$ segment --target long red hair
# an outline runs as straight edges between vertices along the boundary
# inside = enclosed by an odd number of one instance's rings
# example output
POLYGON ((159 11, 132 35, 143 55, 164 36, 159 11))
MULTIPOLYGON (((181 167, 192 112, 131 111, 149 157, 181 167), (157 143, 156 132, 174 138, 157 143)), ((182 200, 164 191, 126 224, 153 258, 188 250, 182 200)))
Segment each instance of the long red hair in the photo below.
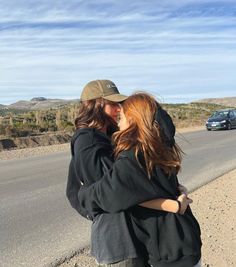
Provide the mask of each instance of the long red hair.
POLYGON ((181 156, 182 151, 176 144, 172 147, 169 147, 165 142, 158 123, 155 120, 155 114, 159 105, 153 97, 145 93, 137 93, 132 95, 126 100, 123 102, 122 106, 124 114, 129 125, 127 129, 118 132, 113 135, 113 139, 115 144, 115 157, 122 151, 127 150, 134 149, 135 155, 138 161, 141 154, 144 159, 146 168, 149 178, 151 176, 155 166, 161 167, 166 174, 178 173, 181 165, 182 155, 181 156))

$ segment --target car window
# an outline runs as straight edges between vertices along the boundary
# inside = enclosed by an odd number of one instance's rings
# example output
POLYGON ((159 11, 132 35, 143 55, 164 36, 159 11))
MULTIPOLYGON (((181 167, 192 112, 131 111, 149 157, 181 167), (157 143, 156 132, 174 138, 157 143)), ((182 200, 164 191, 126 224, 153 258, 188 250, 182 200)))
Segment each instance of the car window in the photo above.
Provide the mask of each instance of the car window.
POLYGON ((230 118, 234 118, 234 112, 232 111, 231 110, 229 114, 230 118))
POLYGON ((212 117, 226 117, 228 115, 228 111, 215 111, 217 112, 213 113, 212 117))
POLYGON ((232 110, 229 115, 231 117, 229 118, 233 118, 236 117, 236 111, 232 110))

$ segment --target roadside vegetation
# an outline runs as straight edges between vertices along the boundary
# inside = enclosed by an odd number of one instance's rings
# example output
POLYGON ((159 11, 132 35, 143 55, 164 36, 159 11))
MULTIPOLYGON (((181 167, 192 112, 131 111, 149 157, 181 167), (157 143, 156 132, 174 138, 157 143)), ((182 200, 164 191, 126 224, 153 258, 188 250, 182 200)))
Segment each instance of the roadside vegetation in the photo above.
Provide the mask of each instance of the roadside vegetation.
MULTIPOLYGON (((74 121, 77 116, 78 108, 78 104, 72 104, 74 105, 69 105, 62 108, 44 110, 40 111, 32 111, 12 109, 7 110, 7 109, 0 110, 0 139, 21 137, 41 135, 47 133, 65 132, 66 134, 70 133, 72 134, 74 130, 74 121)), ((184 104, 164 104, 162 105, 169 113, 172 117, 177 128, 200 126, 204 126, 207 118, 216 110, 227 107, 222 105, 194 102, 196 103, 184 104)))
POLYGON ((215 111, 220 109, 229 108, 228 106, 219 105, 217 104, 209 103, 191 102, 193 103, 185 104, 164 104, 163 106, 168 112, 171 116, 177 128, 181 128, 199 126, 205 126, 205 123, 209 116, 215 111))
POLYGON ((66 133, 73 132, 74 128, 73 124, 75 119, 77 115, 76 113, 78 109, 78 104, 74 105, 69 105, 65 107, 56 109, 51 109, 38 111, 23 111, 8 109, 10 110, 4 110, 4 115, 0 115, 0 139, 4 138, 21 137, 40 135, 47 133, 60 132, 64 132, 66 133))

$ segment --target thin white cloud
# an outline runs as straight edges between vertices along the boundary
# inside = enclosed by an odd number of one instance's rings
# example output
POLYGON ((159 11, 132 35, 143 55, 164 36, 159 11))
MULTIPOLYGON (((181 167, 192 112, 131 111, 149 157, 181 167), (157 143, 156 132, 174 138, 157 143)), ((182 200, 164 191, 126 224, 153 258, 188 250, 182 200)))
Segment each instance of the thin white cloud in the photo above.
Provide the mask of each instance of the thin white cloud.
POLYGON ((54 6, 48 1, 13 1, 0 1, 0 104, 10 98, 6 94, 11 90, 13 96, 18 97, 21 92, 32 97, 38 91, 46 96, 54 94, 58 96, 78 96, 84 84, 89 80, 99 78, 112 78, 130 91, 134 88, 141 88, 153 91, 158 90, 162 96, 169 95, 175 95, 178 91, 180 96, 188 94, 191 99, 196 90, 201 94, 207 94, 206 89, 212 94, 217 94, 216 90, 225 89, 225 94, 230 93, 236 81, 232 70, 236 68, 236 38, 236 18, 232 15, 235 10, 234 1, 191 1, 187 0, 163 1, 157 5, 157 1, 134 1, 130 2, 118 1, 56 1, 54 6))

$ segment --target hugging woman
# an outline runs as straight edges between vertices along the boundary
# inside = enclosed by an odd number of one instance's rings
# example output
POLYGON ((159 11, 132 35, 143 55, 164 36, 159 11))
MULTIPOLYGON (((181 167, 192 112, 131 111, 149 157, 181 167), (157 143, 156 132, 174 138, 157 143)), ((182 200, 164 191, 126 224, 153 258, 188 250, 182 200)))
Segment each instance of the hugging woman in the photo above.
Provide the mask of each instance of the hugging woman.
MULTIPOLYGON (((164 213, 173 212, 184 212, 189 202, 185 195, 178 196, 179 192, 176 191, 175 197, 159 197, 158 193, 153 186, 149 179, 145 179, 140 185, 141 177, 137 177, 137 181, 127 179, 126 174, 123 178, 127 183, 131 182, 132 186, 116 190, 116 186, 117 182, 109 184, 111 190, 115 190, 114 197, 121 200, 119 204, 110 197, 105 185, 105 190, 109 195, 104 194, 104 199, 100 199, 98 191, 98 198, 95 197, 96 191, 94 187, 90 187, 98 184, 94 182, 111 180, 110 174, 115 175, 116 166, 112 171, 114 159, 114 155, 110 137, 117 129, 116 121, 120 110, 120 103, 128 97, 120 95, 115 85, 111 81, 105 80, 93 81, 86 85, 82 93, 81 98, 82 102, 76 123, 77 129, 71 143, 72 158, 70 163, 67 187, 67 196, 72 206, 83 216, 93 220, 91 235, 91 253, 96 259, 100 266, 135 266, 137 267, 148 266, 148 259, 146 251, 145 244, 141 244, 136 235, 134 222, 131 214, 129 208, 137 206, 149 212, 154 210, 143 207, 148 207, 155 209, 165 210, 164 213), (111 210, 101 207, 99 201, 104 201, 107 205, 114 204, 111 210), (91 190, 91 197, 86 194, 86 190, 81 191, 82 187, 91 190), (98 203, 94 203, 98 199, 98 203)), ((140 173, 140 166, 135 170, 140 173)), ((141 173, 146 173, 143 169, 141 173)), ((132 167, 130 170, 132 174, 132 167)))

